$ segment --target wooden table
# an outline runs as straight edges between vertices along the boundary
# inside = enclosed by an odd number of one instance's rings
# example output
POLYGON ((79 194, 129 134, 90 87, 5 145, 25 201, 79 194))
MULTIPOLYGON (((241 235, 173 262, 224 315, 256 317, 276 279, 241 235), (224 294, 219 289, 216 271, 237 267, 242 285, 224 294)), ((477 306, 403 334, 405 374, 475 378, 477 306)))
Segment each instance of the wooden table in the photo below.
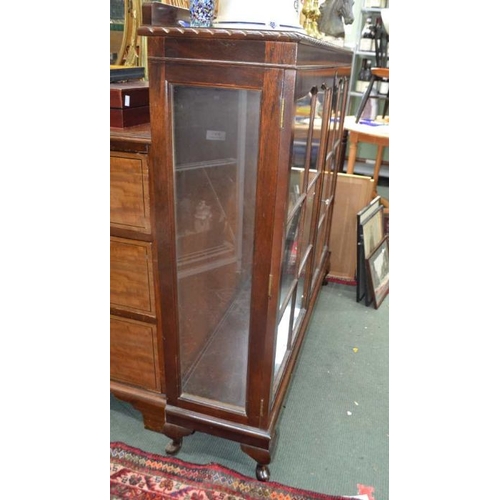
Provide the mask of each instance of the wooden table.
MULTIPOLYGON (((370 143, 377 146, 377 153, 374 167, 373 178, 373 188, 374 190, 373 197, 377 196, 377 185, 383 156, 384 148, 389 146, 389 124, 385 125, 375 126, 355 123, 355 116, 346 116, 344 124, 344 133, 348 135, 350 145, 348 155, 347 174, 353 174, 356 159, 358 143, 361 142, 370 143)), ((382 203, 388 210, 389 204, 387 199, 381 199, 382 203)))

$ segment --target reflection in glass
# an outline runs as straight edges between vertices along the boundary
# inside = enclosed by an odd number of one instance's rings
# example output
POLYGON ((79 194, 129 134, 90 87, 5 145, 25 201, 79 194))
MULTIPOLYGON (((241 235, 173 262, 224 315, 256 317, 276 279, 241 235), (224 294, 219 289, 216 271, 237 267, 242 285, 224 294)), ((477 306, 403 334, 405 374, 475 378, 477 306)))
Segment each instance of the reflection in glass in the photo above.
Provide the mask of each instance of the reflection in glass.
POLYGON ((305 311, 306 305, 304 299, 305 276, 305 272, 306 266, 302 266, 302 269, 299 276, 297 284, 296 295, 296 300, 294 310, 293 326, 292 337, 292 341, 294 340, 305 311))
POLYGON ((298 229, 301 212, 299 208, 296 212, 287 227, 285 243, 285 248, 282 262, 280 292, 280 307, 281 307, 292 286, 297 274, 298 264, 298 252, 299 248, 298 241, 299 232, 298 229))
POLYGON ((312 219, 313 211, 313 205, 315 193, 315 185, 308 191, 307 195, 305 207, 305 219, 303 225, 303 229, 302 233, 300 237, 300 256, 304 257, 308 248, 311 244, 312 219))
POLYGON ((289 215, 305 189, 304 182, 307 180, 310 170, 316 170, 318 151, 318 146, 321 128, 321 113, 322 107, 318 95, 317 87, 313 87, 307 95, 300 98, 296 101, 294 127, 292 158, 290 167, 291 171, 289 183, 289 215))
MULTIPOLYGON (((315 250, 314 265, 314 275, 317 280, 317 274, 320 270, 322 261, 326 254, 327 249, 326 244, 326 231, 327 227, 326 222, 326 217, 322 217, 320 220, 318 230, 318 237, 316 246, 315 250)), ((314 282, 311 284, 313 286, 314 282)))
POLYGON ((289 301, 286 307, 283 315, 280 320, 278 327, 278 331, 275 350, 275 363, 274 368, 275 378, 279 371, 279 370, 287 352, 290 347, 289 342, 290 321, 291 313, 291 301, 289 301))
POLYGON ((123 41, 125 29, 125 0, 110 0, 110 65, 117 64, 118 57, 120 53, 123 41))
POLYGON ((245 407, 253 244, 260 105, 260 91, 173 85, 173 92, 176 232, 180 361, 182 380, 182 397, 241 411, 245 407))

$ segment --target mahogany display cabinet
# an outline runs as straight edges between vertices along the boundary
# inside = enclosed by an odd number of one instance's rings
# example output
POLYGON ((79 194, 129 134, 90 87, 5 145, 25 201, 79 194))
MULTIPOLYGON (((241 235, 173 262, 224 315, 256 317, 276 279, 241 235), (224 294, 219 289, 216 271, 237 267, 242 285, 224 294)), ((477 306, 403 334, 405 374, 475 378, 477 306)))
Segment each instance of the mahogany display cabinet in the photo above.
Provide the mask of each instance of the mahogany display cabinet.
POLYGON ((256 461, 256 477, 267 481, 279 415, 313 308, 328 271, 329 255, 328 245, 335 194, 336 175, 342 152, 342 132, 347 99, 351 53, 298 32, 183 28, 142 25, 138 33, 147 37, 151 128, 150 170, 154 243, 152 253, 157 301, 157 328, 163 344, 166 404, 164 432, 171 440, 165 451, 175 454, 181 447, 183 438, 197 430, 241 443, 241 449, 256 461))

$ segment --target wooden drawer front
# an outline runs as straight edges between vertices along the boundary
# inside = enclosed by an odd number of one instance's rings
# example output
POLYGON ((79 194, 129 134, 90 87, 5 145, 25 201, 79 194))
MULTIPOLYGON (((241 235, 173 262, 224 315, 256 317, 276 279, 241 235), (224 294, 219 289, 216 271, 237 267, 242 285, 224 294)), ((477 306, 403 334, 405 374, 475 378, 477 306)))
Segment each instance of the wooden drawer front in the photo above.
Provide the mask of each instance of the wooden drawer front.
POLYGON ((128 383, 152 390, 161 391, 157 347, 156 326, 124 318, 112 316, 110 323, 110 375, 112 380, 128 383))
POLYGON ((112 227, 136 230, 145 233, 149 233, 151 229, 150 218, 150 204, 148 172, 147 156, 122 153, 112 153, 110 157, 110 221, 112 227))
POLYGON ((110 250, 110 296, 111 306, 118 307, 130 311, 155 315, 155 307, 154 284, 152 264, 152 247, 150 243, 111 237, 110 250))

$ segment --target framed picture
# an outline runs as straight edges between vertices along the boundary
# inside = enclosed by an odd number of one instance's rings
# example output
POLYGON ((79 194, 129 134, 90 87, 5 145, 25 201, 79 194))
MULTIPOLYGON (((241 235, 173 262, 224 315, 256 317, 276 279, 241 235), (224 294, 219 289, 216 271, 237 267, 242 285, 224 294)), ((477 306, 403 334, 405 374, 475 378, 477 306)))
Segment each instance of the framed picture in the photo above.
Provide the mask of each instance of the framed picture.
POLYGON ((368 257, 378 245, 384 237, 383 205, 380 205, 374 213, 362 224, 363 232, 363 240, 365 257, 368 257))
POLYGON ((366 264, 372 296, 373 296, 375 309, 379 307, 389 292, 389 239, 386 235, 379 244, 366 259, 366 264))
POLYGON ((356 299, 358 303, 365 297, 367 288, 366 279, 366 275, 365 258, 363 236, 363 223, 370 218, 373 214, 381 206, 381 197, 377 196, 365 207, 357 213, 357 257, 356 280, 356 299))
POLYGON ((361 225, 362 224, 373 215, 373 214, 381 204, 381 196, 377 196, 365 207, 357 213, 358 221, 361 225))
POLYGON ((356 294, 357 302, 361 301, 365 296, 365 305, 370 305, 373 299, 367 282, 365 261, 368 256, 383 238, 384 234, 383 227, 383 206, 381 203, 381 197, 377 196, 364 208, 357 214, 357 260, 356 285, 357 289, 356 294))

